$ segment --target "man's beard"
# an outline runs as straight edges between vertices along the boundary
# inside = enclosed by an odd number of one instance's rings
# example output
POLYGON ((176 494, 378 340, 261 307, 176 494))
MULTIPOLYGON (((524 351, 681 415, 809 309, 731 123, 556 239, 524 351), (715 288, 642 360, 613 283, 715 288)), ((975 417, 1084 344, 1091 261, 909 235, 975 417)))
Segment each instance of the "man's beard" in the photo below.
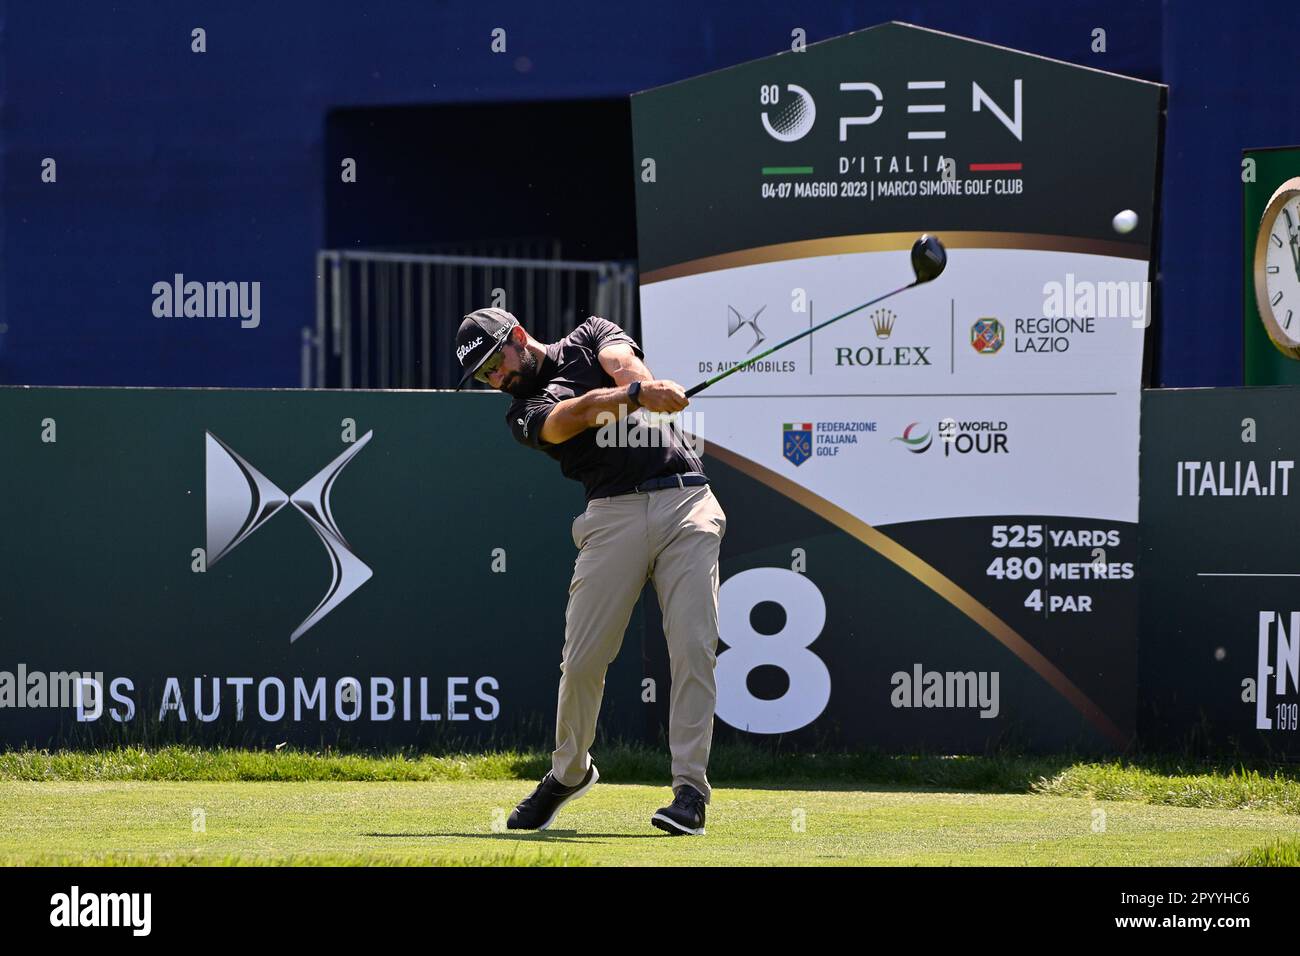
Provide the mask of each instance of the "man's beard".
POLYGON ((534 392, 539 370, 539 364, 536 358, 526 347, 521 351, 520 360, 520 369, 510 372, 507 381, 504 385, 504 390, 516 398, 526 398, 534 392))

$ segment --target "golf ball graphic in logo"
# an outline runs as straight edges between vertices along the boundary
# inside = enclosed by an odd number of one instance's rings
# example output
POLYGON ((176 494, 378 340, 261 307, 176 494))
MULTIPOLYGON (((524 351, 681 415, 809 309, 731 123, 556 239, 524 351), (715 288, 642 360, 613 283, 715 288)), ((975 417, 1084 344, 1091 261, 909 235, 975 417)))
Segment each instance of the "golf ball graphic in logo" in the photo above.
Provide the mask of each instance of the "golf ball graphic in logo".
POLYGON ((1003 326, 997 318, 986 317, 978 319, 971 327, 971 344, 975 351, 981 354, 994 354, 1002 348, 1005 339, 1003 326))
POLYGON ((793 142, 803 138, 811 129, 816 119, 816 109, 814 101, 806 89, 794 84, 788 84, 786 89, 790 95, 781 103, 777 86, 764 86, 762 101, 778 107, 770 112, 765 110, 761 116, 764 129, 775 139, 782 142, 793 142))
POLYGON ((890 440, 902 442, 910 452, 918 454, 927 451, 932 443, 932 436, 928 430, 922 434, 918 433, 921 426, 921 422, 911 422, 904 430, 902 435, 890 440))

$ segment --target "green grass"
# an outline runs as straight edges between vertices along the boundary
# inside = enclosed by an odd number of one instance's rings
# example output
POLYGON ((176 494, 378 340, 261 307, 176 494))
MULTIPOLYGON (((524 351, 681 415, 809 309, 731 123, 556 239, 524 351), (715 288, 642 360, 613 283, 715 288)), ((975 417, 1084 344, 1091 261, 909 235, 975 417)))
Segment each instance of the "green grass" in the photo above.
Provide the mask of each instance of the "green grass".
MULTIPOLYGON (((1077 760, 1067 756, 1039 757, 1008 754, 981 756, 893 755, 870 753, 791 754, 749 745, 716 746, 710 764, 710 778, 722 785, 872 784, 986 792, 1027 793, 1142 802, 1184 807, 1269 810, 1300 814, 1300 767, 1261 763, 1255 766, 1153 757, 1140 760, 1077 760)), ((537 780, 550 766, 549 754, 533 750, 440 755, 400 752, 377 754, 168 746, 87 751, 0 751, 0 781, 288 781, 427 782, 473 780, 537 780)), ((670 778, 668 750, 636 744, 613 744, 595 751, 602 778, 605 782, 655 784, 670 778)))
POLYGON ((248 751, 224 748, 210 749, 171 745, 157 749, 135 748, 88 752, 14 751, 0 754, 0 781, 308 781, 444 781, 468 779, 517 779, 544 773, 544 759, 540 755, 511 752, 454 756, 404 755, 315 754, 296 751, 248 751))
POLYGON ((1234 862, 1236 866, 1255 867, 1300 867, 1300 840, 1292 839, 1280 839, 1261 847, 1254 848, 1238 857, 1234 862))
POLYGON ((1138 766, 1126 766, 1118 763, 1075 765, 1048 779, 1044 779, 1034 786, 1035 793, 1083 796, 1106 800, 1138 801, 1167 806, 1274 811, 1300 815, 1300 783, 1292 775, 1296 772, 1277 769, 1268 774, 1246 768, 1212 772, 1163 772, 1138 766))
POLYGON ((685 865, 841 864, 1146 865, 1296 865, 1300 860, 1296 813, 1300 814, 1300 770, 1282 766, 1213 764, 1162 758, 1098 761, 1007 755, 956 757, 831 753, 798 756, 753 746, 716 747, 710 771, 715 787, 707 838, 673 840, 647 826, 650 813, 670 798, 667 750, 636 745, 611 745, 594 751, 603 781, 544 834, 500 832, 505 817, 550 765, 546 753, 515 751, 481 754, 350 754, 173 747, 54 753, 31 751, 0 753, 0 864, 139 865, 685 865), (197 810, 207 831, 194 832, 197 810))
MULTIPOLYGON (((436 755, 414 753, 356 754, 168 746, 157 748, 130 747, 95 751, 16 751, 0 753, 0 781, 78 780, 271 781, 432 781, 539 779, 551 765, 548 752, 506 750, 497 752, 436 755)), ((1057 773, 1069 760, 1012 756, 967 757, 895 756, 872 753, 789 754, 752 746, 730 745, 714 748, 710 765, 711 776, 720 780, 757 783, 779 781, 784 783, 867 782, 963 789, 1028 791, 1035 780, 1057 773)), ((668 749, 634 744, 614 744, 595 751, 602 778, 610 782, 653 783, 670 777, 668 749)))
POLYGON ((603 783, 563 812, 552 830, 542 834, 498 832, 507 812, 532 786, 522 781, 461 780, 420 783, 88 782, 0 783, 0 864, 259 864, 752 865, 925 864, 950 865, 1226 865, 1253 848, 1295 833, 1295 819, 1277 813, 1194 809, 1033 794, 974 794, 892 788, 728 788, 716 790, 704 838, 671 838, 648 826, 649 815, 670 796, 666 787, 603 783), (205 832, 194 833, 194 819, 202 819, 205 832))

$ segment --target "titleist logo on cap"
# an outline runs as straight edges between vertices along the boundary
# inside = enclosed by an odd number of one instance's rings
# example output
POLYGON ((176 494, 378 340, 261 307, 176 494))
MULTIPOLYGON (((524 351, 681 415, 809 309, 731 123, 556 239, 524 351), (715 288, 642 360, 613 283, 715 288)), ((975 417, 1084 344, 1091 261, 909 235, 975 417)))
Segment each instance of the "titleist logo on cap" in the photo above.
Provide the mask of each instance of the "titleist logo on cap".
POLYGON ((458 362, 463 362, 465 355, 484 342, 481 336, 476 338, 471 342, 457 348, 456 355, 458 362))

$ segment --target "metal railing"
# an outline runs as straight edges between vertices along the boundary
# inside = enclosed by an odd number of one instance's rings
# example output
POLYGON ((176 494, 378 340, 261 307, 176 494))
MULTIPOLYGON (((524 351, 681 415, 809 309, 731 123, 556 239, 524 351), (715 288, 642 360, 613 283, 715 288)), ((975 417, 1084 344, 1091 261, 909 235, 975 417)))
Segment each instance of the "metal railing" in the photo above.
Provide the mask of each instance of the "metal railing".
POLYGON ((556 341, 592 314, 607 318, 636 336, 636 269, 629 263, 366 251, 322 250, 317 256, 315 329, 304 328, 301 349, 302 387, 365 388, 454 388, 460 377, 460 367, 454 356, 454 335, 464 315, 478 308, 494 305, 512 311, 533 336, 544 342, 556 341))

